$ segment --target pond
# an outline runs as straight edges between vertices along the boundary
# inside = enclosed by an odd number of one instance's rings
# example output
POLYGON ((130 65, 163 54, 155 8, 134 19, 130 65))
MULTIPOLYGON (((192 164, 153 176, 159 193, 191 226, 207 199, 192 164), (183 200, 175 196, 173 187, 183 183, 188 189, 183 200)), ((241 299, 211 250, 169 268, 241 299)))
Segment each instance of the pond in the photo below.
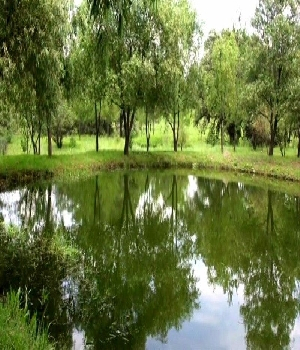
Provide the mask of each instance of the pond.
POLYGON ((159 172, 101 173, 94 178, 68 183, 54 183, 32 186, 0 194, 1 220, 22 230, 18 237, 8 239, 2 228, 0 247, 0 293, 20 288, 27 291, 30 308, 48 329, 58 349, 187 349, 300 349, 300 258, 300 198, 295 196, 249 185, 200 177, 159 172))

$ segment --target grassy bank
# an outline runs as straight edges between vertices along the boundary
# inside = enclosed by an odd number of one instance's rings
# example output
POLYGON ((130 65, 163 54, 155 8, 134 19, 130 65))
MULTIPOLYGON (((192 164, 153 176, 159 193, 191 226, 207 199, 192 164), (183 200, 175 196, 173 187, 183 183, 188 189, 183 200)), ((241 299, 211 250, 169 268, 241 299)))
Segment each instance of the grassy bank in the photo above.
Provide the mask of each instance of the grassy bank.
POLYGON ((22 350, 26 349, 37 350, 49 350, 53 349, 48 340, 47 334, 45 332, 41 333, 37 332, 37 321, 35 315, 29 322, 27 309, 20 309, 19 304, 19 297, 18 293, 10 293, 5 299, 4 301, 0 301, 0 322, 1 326, 0 333, 0 348, 4 350, 22 350))
POLYGON ((296 181, 300 181, 300 161, 294 156, 288 156, 284 158, 277 154, 273 157, 269 157, 263 152, 256 152, 241 148, 234 152, 229 147, 222 155, 217 148, 208 148, 201 151, 185 151, 176 153, 159 151, 147 153, 145 152, 132 152, 129 157, 123 156, 122 151, 117 151, 107 150, 97 153, 93 151, 70 154, 65 154, 55 155, 50 159, 45 155, 40 156, 24 155, 4 156, 0 158, 0 189, 11 187, 42 179, 57 178, 66 180, 73 179, 80 176, 89 175, 97 171, 104 170, 127 169, 168 169, 172 168, 185 169, 207 169, 232 171, 236 173, 245 173, 258 175, 283 180, 296 181))

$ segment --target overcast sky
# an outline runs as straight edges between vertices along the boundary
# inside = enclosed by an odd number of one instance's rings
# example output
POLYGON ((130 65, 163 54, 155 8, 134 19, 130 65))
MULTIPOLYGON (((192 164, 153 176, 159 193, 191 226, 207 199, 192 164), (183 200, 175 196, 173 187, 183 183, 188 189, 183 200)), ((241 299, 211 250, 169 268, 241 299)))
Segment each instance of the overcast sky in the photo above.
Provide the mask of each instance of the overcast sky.
POLYGON ((256 6, 258 5, 258 0, 190 0, 191 4, 197 11, 200 20, 204 21, 203 30, 206 36, 209 31, 215 29, 216 31, 220 31, 224 28, 228 28, 232 29, 233 25, 238 23, 239 16, 241 15, 241 22, 243 27, 250 26, 250 21, 254 14, 256 6))
MULTIPOLYGON (((209 32, 209 31, 215 29, 216 31, 220 31, 224 28, 228 28, 232 29, 233 24, 237 24, 239 16, 241 15, 241 22, 243 27, 250 25, 250 21, 254 14, 254 12, 259 0, 189 0, 194 8, 196 9, 200 20, 204 22, 203 29, 206 36, 209 32)), ((80 4, 83 0, 75 0, 75 4, 80 4)))

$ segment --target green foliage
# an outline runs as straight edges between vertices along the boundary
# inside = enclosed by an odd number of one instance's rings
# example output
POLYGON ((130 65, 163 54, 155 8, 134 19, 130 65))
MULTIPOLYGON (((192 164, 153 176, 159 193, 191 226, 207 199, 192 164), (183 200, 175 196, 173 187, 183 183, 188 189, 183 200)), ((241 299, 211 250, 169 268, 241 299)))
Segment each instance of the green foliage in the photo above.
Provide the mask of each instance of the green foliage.
POLYGON ((278 125, 281 119, 286 117, 287 108, 291 87, 295 80, 295 74, 297 74, 294 63, 299 51, 299 26, 298 22, 299 16, 299 3, 295 0, 286 1, 274 0, 261 0, 256 10, 253 22, 257 43, 254 48, 253 53, 253 62, 251 66, 250 75, 252 83, 251 88, 253 103, 257 113, 265 117, 269 124, 270 132, 270 140, 269 155, 273 155, 273 151, 278 130, 278 125))
POLYGON ((206 142, 211 145, 214 146, 219 142, 219 135, 214 125, 211 125, 209 129, 209 131, 207 135, 206 142))
POLYGON ((50 344, 48 340, 47 332, 40 329, 38 324, 36 315, 30 316, 27 304, 24 309, 20 308, 20 290, 19 293, 13 292, 8 293, 0 303, 0 322, 1 326, 0 333, 0 347, 4 350, 22 350, 26 349, 39 350, 53 350, 54 348, 50 344))
POLYGON ((76 143, 76 138, 73 136, 71 136, 69 142, 69 147, 72 148, 76 148, 77 142, 76 143))

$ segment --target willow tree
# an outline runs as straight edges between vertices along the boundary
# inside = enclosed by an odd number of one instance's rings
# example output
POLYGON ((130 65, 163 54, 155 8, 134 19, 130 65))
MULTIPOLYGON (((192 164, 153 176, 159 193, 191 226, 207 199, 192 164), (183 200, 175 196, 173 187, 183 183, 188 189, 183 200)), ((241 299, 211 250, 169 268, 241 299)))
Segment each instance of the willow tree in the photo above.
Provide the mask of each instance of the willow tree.
MULTIPOLYGON (((96 151, 99 152, 99 143, 100 127, 104 104, 107 103, 109 86, 110 82, 109 52, 102 47, 102 42, 98 43, 99 25, 96 21, 91 21, 88 7, 83 3, 74 16, 73 20, 73 24, 75 35, 75 39, 71 42, 70 59, 70 63, 72 71, 72 99, 81 101, 92 108, 94 112, 94 118, 96 141, 96 151)), ((109 29, 107 20, 105 30, 109 29)))
POLYGON ((287 99, 290 91, 290 84, 294 77, 293 70, 293 62, 297 54, 299 46, 299 30, 298 26, 300 11, 300 4, 299 0, 260 0, 253 21, 253 25, 258 42, 253 51, 254 55, 253 70, 253 98, 258 107, 258 113, 268 121, 270 129, 270 134, 269 155, 272 156, 275 145, 279 121, 284 118, 287 99))
POLYGON ((225 127, 230 119, 232 119, 237 114, 238 98, 238 78, 237 74, 238 70, 239 52, 235 37, 232 32, 229 34, 225 32, 214 41, 211 54, 211 60, 209 69, 205 72, 206 90, 207 104, 210 114, 215 120, 220 130, 221 138, 221 151, 224 152, 224 133, 225 127))
POLYGON ((182 114, 189 108, 189 98, 192 93, 191 87, 187 78, 191 67, 197 58, 198 48, 198 40, 201 36, 201 32, 197 20, 196 14, 187 0, 174 1, 168 0, 159 4, 158 9, 158 17, 160 24, 158 34, 158 41, 156 57, 157 73, 157 87, 159 90, 159 106, 162 113, 165 117, 172 130, 173 140, 173 148, 176 153, 178 146, 178 141, 181 118, 182 114))
POLYGON ((97 29, 97 41, 102 51, 101 55, 106 57, 106 62, 105 69, 108 70, 113 78, 113 83, 109 94, 112 101, 120 110, 120 116, 124 130, 125 137, 124 154, 128 155, 130 146, 131 133, 138 108, 142 105, 143 97, 143 91, 142 79, 145 59, 146 61, 151 46, 150 43, 155 39, 153 36, 153 22, 156 12, 154 1, 140 1, 136 0, 129 2, 124 0, 114 1, 107 1, 89 0, 91 14, 94 20, 94 25, 97 29))
POLYGON ((46 125, 48 140, 48 156, 52 155, 51 129, 52 117, 56 112, 60 88, 60 80, 62 76, 62 63, 68 15, 68 0, 31 0, 17 1, 2 0, 0 18, 0 32, 1 62, 10 62, 1 72, 8 72, 6 76, 2 74, 3 79, 10 77, 6 80, 9 87, 6 93, 6 99, 14 92, 11 101, 19 111, 23 112, 23 103, 28 106, 26 113, 36 115, 40 122, 46 125))

